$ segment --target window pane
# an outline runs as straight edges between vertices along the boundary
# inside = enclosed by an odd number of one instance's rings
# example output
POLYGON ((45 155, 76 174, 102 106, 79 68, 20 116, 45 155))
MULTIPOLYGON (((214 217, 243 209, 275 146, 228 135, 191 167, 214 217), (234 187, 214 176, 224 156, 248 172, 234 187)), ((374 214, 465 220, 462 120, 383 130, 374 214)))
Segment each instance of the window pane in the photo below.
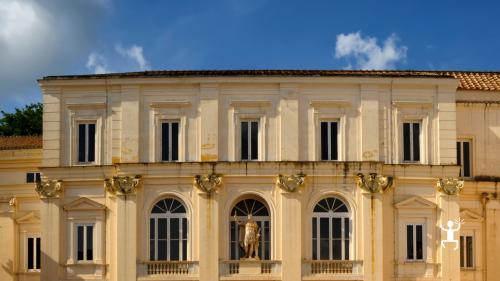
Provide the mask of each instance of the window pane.
POLYGON ((182 243, 182 258, 183 256, 182 260, 187 260, 187 240, 183 240, 182 243))
POLYGON ((333 251, 332 255, 332 259, 335 260, 341 260, 342 258, 342 247, 341 240, 339 239, 334 239, 332 242, 332 251, 333 251))
POLYGON ((93 260, 93 226, 87 226, 87 237, 86 248, 87 254, 86 259, 89 260, 93 260))
POLYGON ((416 225, 416 259, 420 259, 419 260, 423 259, 423 233, 422 226, 420 225, 416 225))
POLYGON ((344 258, 345 260, 349 260, 349 253, 350 255, 349 248, 350 250, 349 240, 346 239, 344 243, 345 252, 345 256, 344 258))
POLYGON ((341 238, 341 218, 332 218, 332 238, 341 238))
POLYGON ((420 124, 418 123, 413 123, 413 161, 420 161, 420 124))
POLYGON ((344 218, 344 231, 345 231, 344 235, 345 239, 349 239, 350 235, 350 223, 349 218, 344 218))
POLYGON ((249 159, 248 150, 248 122, 241 122, 241 159, 243 160, 247 160, 249 159))
POLYGON ((158 240, 158 247, 157 252, 158 256, 158 260, 167 260, 167 241, 165 240, 158 240))
POLYGON ((158 227, 158 233, 157 235, 158 239, 166 239, 167 237, 167 219, 165 218, 159 218, 157 219, 158 227))
POLYGON ((470 159, 469 142, 463 142, 463 163, 464 168, 463 175, 465 177, 469 177, 471 176, 470 169, 470 159))
POLYGON ((83 260, 84 258, 84 227, 82 226, 78 226, 77 229, 77 260, 83 260))
POLYGON ((312 238, 317 238, 317 218, 312 218, 312 238))
POLYGON ((169 161, 169 125, 171 124, 167 123, 162 123, 162 161, 169 161))
POLYGON ((257 160, 258 158, 258 122, 251 122, 251 154, 252 160, 257 160))
POLYGON ((410 144, 410 124, 408 123, 404 123, 403 126, 403 136, 404 154, 404 161, 411 161, 410 144))
POLYGON ((26 182, 29 183, 33 183, 35 181, 34 177, 34 173, 27 173, 26 176, 26 182))
POLYGON ((154 240, 150 240, 150 259, 151 261, 155 260, 155 255, 154 257, 155 249, 155 243, 154 243, 155 241, 154 240))
POLYGON ((329 238, 329 231, 330 233, 329 224, 329 218, 320 218, 320 238, 329 238))
POLYGON ((155 229, 155 221, 152 217, 150 220, 150 239, 154 239, 155 235, 154 231, 155 229))
POLYGON ((39 238, 36 238, 36 269, 40 269, 41 249, 40 251, 41 246, 40 241, 41 243, 41 238, 37 237, 39 238))
POLYGON ((170 239, 177 239, 181 238, 179 236, 180 229, 179 228, 179 219, 177 218, 171 218, 170 221, 170 239))
POLYGON ((411 225, 407 225, 407 258, 408 260, 412 260, 414 257, 413 251, 414 253, 413 244, 413 226, 411 225))
POLYGON ((170 240, 170 260, 179 260, 179 240, 175 239, 174 240, 170 240))
POLYGON ((178 159, 178 149, 179 131, 179 124, 177 123, 173 123, 171 124, 172 128, 172 159, 173 161, 177 161, 178 159))
POLYGON ((78 161, 80 162, 84 162, 86 161, 85 156, 85 145, 86 147, 85 138, 85 129, 86 125, 84 124, 79 124, 78 137, 78 161))
POLYGON ((464 249, 465 251, 464 244, 464 236, 460 236, 460 267, 464 267, 464 249))
POLYGON ((473 243, 472 236, 466 236, 466 266, 469 267, 473 267, 473 243))
POLYGON ((187 239, 188 233, 188 227, 187 218, 183 218, 182 221, 182 237, 183 239, 187 239))
POLYGON ((320 239, 320 259, 323 260, 328 260, 330 259, 329 252, 329 239, 320 239))
POLYGON ((318 239, 314 238, 312 240, 312 256, 314 257, 312 257, 315 261, 317 258, 317 240, 318 239))
POLYGON ((331 160, 338 160, 338 149, 337 130, 337 122, 331 122, 331 160))
POLYGON ((321 122, 321 160, 329 160, 328 157, 328 122, 321 122))
POLYGON ((28 238, 28 257, 27 255, 28 263, 28 269, 34 269, 34 263, 33 265, 34 257, 34 239, 32 238, 28 238))
POLYGON ((89 144, 88 145, 88 161, 90 162, 94 162, 95 160, 95 124, 89 124, 88 127, 89 136, 88 137, 89 144))
POLYGON ((36 178, 35 179, 36 182, 39 182, 41 179, 41 174, 39 173, 35 173, 36 178))

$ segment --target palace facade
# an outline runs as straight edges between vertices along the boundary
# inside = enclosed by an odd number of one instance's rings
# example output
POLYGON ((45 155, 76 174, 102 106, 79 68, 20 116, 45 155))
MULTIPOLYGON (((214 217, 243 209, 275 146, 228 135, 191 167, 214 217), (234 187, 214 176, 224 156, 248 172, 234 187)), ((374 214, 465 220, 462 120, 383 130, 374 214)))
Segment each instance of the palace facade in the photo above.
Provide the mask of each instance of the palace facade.
POLYGON ((215 71, 156 71, 95 75, 51 76, 40 79, 44 108, 43 147, 24 145, 12 137, 0 141, 0 280, 108 280, 112 281, 153 280, 374 280, 447 280, 500 281, 500 205, 497 195, 500 176, 500 73, 479 72, 269 70, 215 71), (244 228, 240 227, 250 213, 258 227, 257 258, 245 259, 242 247, 244 228))

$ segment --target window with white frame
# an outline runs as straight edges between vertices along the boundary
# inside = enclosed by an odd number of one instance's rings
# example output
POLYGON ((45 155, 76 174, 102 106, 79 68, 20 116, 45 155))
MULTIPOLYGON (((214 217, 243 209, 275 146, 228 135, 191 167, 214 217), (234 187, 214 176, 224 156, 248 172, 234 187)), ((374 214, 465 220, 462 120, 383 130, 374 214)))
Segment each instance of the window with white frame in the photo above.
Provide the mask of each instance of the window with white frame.
POLYGON ((472 156, 471 158, 472 150, 471 152, 472 146, 472 142, 469 140, 459 140, 461 141, 457 141, 457 163, 460 167, 460 176, 463 177, 471 177, 472 175, 472 156))
POLYGON ((83 122, 78 124, 78 135, 77 139, 78 143, 77 145, 78 151, 77 150, 78 158, 78 163, 91 163, 95 162, 96 150, 96 122, 88 123, 83 122))
POLYGON ((40 242, 41 240, 39 236, 28 236, 26 239, 26 267, 27 271, 39 271, 40 269, 40 242))
POLYGON ((406 224, 406 241, 407 247, 406 245, 407 254, 406 258, 410 261, 416 261, 424 259, 424 235, 423 237, 424 229, 424 224, 406 224))
POLYGON ((166 260, 170 261, 187 260, 188 256, 188 219, 185 206, 180 201, 173 198, 166 198, 155 204, 150 215, 150 260, 155 261, 166 260))
POLYGON ((339 160, 339 153, 338 149, 339 145, 339 121, 321 121, 320 124, 320 141, 321 139, 320 146, 320 152, 321 160, 339 160))
POLYGON ((473 268, 474 266, 474 262, 473 255, 474 253, 473 236, 467 235, 461 235, 460 238, 460 267, 463 268, 473 268))
POLYGON ((161 124, 161 161, 179 161, 179 121, 163 121, 161 124))
POLYGON ((40 181, 41 177, 39 172, 28 172, 26 175, 26 183, 34 183, 40 181))
POLYGON ((241 160, 258 160, 259 150, 259 121, 255 120, 245 120, 240 123, 241 127, 241 132, 240 136, 241 140, 240 144, 241 160))
POLYGON ((421 122, 403 122, 403 158, 404 162, 419 162, 421 157, 421 122))
POLYGON ((76 232, 77 244, 77 261, 92 261, 94 258, 94 224, 77 224, 76 226, 77 234, 76 232))
POLYGON ((351 217, 346 204, 338 198, 333 197, 329 197, 318 202, 313 211, 312 222, 312 258, 315 260, 349 260, 351 255, 350 245, 351 237, 351 217))

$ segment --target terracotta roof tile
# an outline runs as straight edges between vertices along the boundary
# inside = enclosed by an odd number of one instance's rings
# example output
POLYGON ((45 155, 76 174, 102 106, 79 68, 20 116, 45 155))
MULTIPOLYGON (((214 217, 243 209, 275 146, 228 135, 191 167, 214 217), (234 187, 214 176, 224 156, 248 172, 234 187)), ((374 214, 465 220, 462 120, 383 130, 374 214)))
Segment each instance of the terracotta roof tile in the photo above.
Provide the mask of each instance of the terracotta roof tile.
POLYGON ((6 150, 27 149, 41 149, 43 143, 42 136, 0 136, 0 150, 6 150))
POLYGON ((172 70, 154 71, 134 72, 118 73, 77 75, 47 76, 38 81, 61 80, 83 79, 124 78, 175 78, 198 77, 216 77, 220 76, 229 77, 254 77, 258 76, 267 77, 332 77, 336 76, 353 77, 395 77, 418 78, 455 78, 459 80, 459 89, 464 90, 500 91, 500 72, 455 71, 428 71, 406 70, 280 70, 275 70, 172 70))

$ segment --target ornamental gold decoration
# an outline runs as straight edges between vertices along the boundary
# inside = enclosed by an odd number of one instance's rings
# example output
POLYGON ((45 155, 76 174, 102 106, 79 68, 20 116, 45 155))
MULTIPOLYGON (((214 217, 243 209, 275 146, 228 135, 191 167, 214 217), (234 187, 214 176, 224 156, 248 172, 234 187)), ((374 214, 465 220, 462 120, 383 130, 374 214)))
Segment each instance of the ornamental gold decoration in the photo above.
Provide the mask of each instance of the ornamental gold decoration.
POLYGON ((361 173, 357 173, 357 184, 359 188, 368 192, 373 193, 382 193, 386 190, 392 186, 393 181, 393 177, 387 176, 379 175, 375 173, 370 173, 367 178, 361 173))
POLYGON ((304 185, 306 175, 302 173, 297 173, 299 174, 295 174, 288 176, 280 174, 278 175, 277 182, 278 187, 287 192, 294 192, 298 190, 300 186, 304 185))
POLYGON ((214 173, 210 173, 212 174, 204 175, 196 175, 194 179, 194 183, 197 188, 204 192, 208 194, 210 194, 213 192, 221 185, 222 181, 222 175, 214 173))
POLYGON ((58 198, 62 190, 62 180, 42 180, 36 182, 36 186, 35 191, 39 194, 40 198, 58 198))
POLYGON ((439 178, 437 182, 437 187, 439 191, 448 195, 458 195, 461 191, 462 190, 464 185, 464 181, 456 178, 447 178, 443 179, 439 178))
POLYGON ((109 179, 105 179, 105 187, 107 191, 113 194, 118 195, 126 195, 135 193, 140 182, 141 176, 137 175, 133 177, 131 176, 114 176, 109 179))

